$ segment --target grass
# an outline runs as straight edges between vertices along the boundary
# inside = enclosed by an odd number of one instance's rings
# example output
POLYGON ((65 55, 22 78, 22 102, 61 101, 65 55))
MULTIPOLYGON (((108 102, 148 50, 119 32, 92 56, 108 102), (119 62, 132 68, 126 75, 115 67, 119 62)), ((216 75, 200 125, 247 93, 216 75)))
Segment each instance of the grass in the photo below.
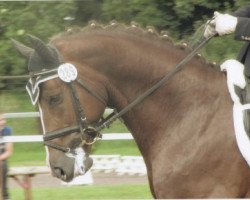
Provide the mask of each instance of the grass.
POLYGON ((46 155, 44 147, 41 143, 15 143, 14 146, 14 151, 13 155, 9 158, 9 162, 10 166, 27 166, 42 165, 46 165, 45 161, 46 155))
POLYGON ((127 140, 119 141, 101 141, 101 140, 97 142, 94 147, 94 154, 101 155, 118 154, 123 156, 124 155, 137 155, 135 156, 141 155, 134 141, 127 140))
MULTIPOLYGON (((42 200, 46 199, 48 200, 55 199, 66 200, 71 199, 71 200, 94 199, 152 199, 149 188, 148 184, 138 184, 130 185, 125 184, 123 185, 113 185, 101 186, 97 185, 93 186, 73 186, 69 187, 51 188, 34 188, 32 191, 33 199, 38 200, 42 200)), ((23 190, 19 189, 11 189, 10 192, 11 198, 17 200, 23 200, 24 198, 23 190)))

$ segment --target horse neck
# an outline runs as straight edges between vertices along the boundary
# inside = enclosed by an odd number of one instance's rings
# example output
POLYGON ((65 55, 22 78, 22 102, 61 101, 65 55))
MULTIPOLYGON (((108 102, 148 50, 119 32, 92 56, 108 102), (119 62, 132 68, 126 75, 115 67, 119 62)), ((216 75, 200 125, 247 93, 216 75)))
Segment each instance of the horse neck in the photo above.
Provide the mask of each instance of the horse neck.
MULTIPOLYGON (((167 44, 164 46, 159 44, 153 45, 149 42, 116 38, 108 36, 96 36, 81 40, 82 44, 80 49, 79 44, 79 40, 71 41, 72 48, 71 49, 72 53, 65 52, 64 57, 68 57, 69 60, 79 60, 96 71, 96 73, 101 74, 107 81, 105 84, 110 97, 109 102, 110 106, 115 107, 119 110, 123 108, 137 97, 148 89, 185 57, 186 53, 182 50, 178 49, 171 44, 167 44)), ((179 112, 185 115, 189 107, 193 107, 193 103, 197 100, 202 101, 205 97, 201 95, 206 91, 206 96, 215 97, 217 98, 220 94, 221 90, 225 91, 222 81, 221 75, 210 68, 203 66, 201 62, 194 58, 189 65, 172 79, 168 84, 161 87, 156 92, 134 108, 123 117, 126 125, 132 133, 141 151, 145 153, 152 143, 156 143, 159 139, 159 135, 163 134, 171 123, 176 123, 175 120, 180 120, 179 112), (214 90, 214 85, 218 85, 218 88, 214 90), (184 109, 178 104, 185 105, 184 109), (140 141, 144 141, 143 146, 140 141)), ((207 103, 210 102, 203 100, 207 103)))

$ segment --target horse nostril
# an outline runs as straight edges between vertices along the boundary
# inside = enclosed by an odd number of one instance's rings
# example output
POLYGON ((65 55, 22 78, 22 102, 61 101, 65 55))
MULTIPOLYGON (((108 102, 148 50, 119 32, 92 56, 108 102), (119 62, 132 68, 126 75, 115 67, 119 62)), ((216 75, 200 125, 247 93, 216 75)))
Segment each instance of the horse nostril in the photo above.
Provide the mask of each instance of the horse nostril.
POLYGON ((60 180, 64 180, 64 182, 67 178, 65 173, 64 170, 58 167, 54 167, 54 170, 53 171, 56 177, 62 179, 60 180))

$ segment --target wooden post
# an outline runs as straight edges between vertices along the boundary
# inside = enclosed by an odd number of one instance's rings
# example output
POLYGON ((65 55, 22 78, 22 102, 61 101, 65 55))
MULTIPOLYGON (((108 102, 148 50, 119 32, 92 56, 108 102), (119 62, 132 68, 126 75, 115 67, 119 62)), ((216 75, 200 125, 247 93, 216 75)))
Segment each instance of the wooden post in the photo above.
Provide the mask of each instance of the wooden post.
POLYGON ((25 200, 32 200, 32 194, 31 181, 31 177, 28 175, 24 175, 23 178, 23 183, 25 183, 24 188, 25 186, 24 190, 25 196, 25 200))
POLYGON ((4 162, 0 161, 0 200, 3 200, 3 193, 2 189, 3 183, 3 163, 4 162))

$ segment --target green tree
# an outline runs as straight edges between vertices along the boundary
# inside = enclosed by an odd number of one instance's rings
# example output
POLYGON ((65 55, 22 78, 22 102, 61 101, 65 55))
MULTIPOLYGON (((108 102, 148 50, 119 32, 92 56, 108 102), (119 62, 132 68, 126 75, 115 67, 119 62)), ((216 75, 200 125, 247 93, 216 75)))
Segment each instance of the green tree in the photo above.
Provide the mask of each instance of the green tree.
POLYGON ((27 73, 26 68, 23 61, 14 49, 11 43, 10 39, 12 38, 24 42, 28 42, 25 34, 32 34, 37 36, 41 38, 46 41, 54 34, 63 31, 67 25, 67 20, 66 22, 65 17, 70 16, 75 13, 75 5, 73 1, 61 2, 36 2, 27 1, 23 2, 0 2, 0 25, 1 29, 0 36, 0 52, 1 56, 0 63, 0 75, 18 75, 27 73))
POLYGON ((144 26, 149 25, 153 25, 159 30, 165 29, 172 33, 179 39, 185 38, 188 35, 192 34, 199 24, 206 22, 209 17, 212 17, 214 11, 217 10, 223 11, 232 9, 235 5, 235 0, 199 0, 195 1, 191 0, 153 0, 131 0, 127 1, 121 0, 103 0, 102 9, 102 16, 107 22, 114 19, 126 23, 130 23, 131 21, 135 21, 144 26))
POLYGON ((103 22, 101 15, 102 15, 102 8, 103 0, 92 0, 90 1, 75 1, 75 5, 76 9, 75 14, 75 23, 81 27, 85 26, 88 21, 93 20, 103 22))
MULTIPOLYGON (((27 73, 24 62, 11 45, 10 38, 16 39, 27 44, 27 39, 26 34, 32 34, 37 36, 46 41, 55 34, 63 31, 69 26, 85 26, 88 21, 94 19, 102 23, 107 23, 112 20, 127 24, 134 21, 144 27, 148 25, 154 26, 158 31, 167 30, 174 39, 188 41, 192 40, 194 33, 202 29, 197 29, 213 16, 214 11, 226 12, 230 13, 250 2, 247 0, 157 0, 93 0, 79 1, 69 0, 67 1, 27 1, 5 2, 0 2, 0 75, 18 75, 27 73)), ((220 62, 226 58, 231 57, 235 57, 242 43, 233 41, 233 36, 214 38, 203 50, 204 54, 211 60, 220 62)))
POLYGON ((131 0, 127 1, 121 0, 105 0, 103 1, 102 10, 102 15, 103 19, 107 22, 115 19, 119 22, 122 22, 128 24, 133 21, 137 22, 143 26, 149 25, 153 25, 157 27, 164 27, 167 23, 164 19, 164 13, 158 9, 158 5, 157 2, 150 0, 131 0))

